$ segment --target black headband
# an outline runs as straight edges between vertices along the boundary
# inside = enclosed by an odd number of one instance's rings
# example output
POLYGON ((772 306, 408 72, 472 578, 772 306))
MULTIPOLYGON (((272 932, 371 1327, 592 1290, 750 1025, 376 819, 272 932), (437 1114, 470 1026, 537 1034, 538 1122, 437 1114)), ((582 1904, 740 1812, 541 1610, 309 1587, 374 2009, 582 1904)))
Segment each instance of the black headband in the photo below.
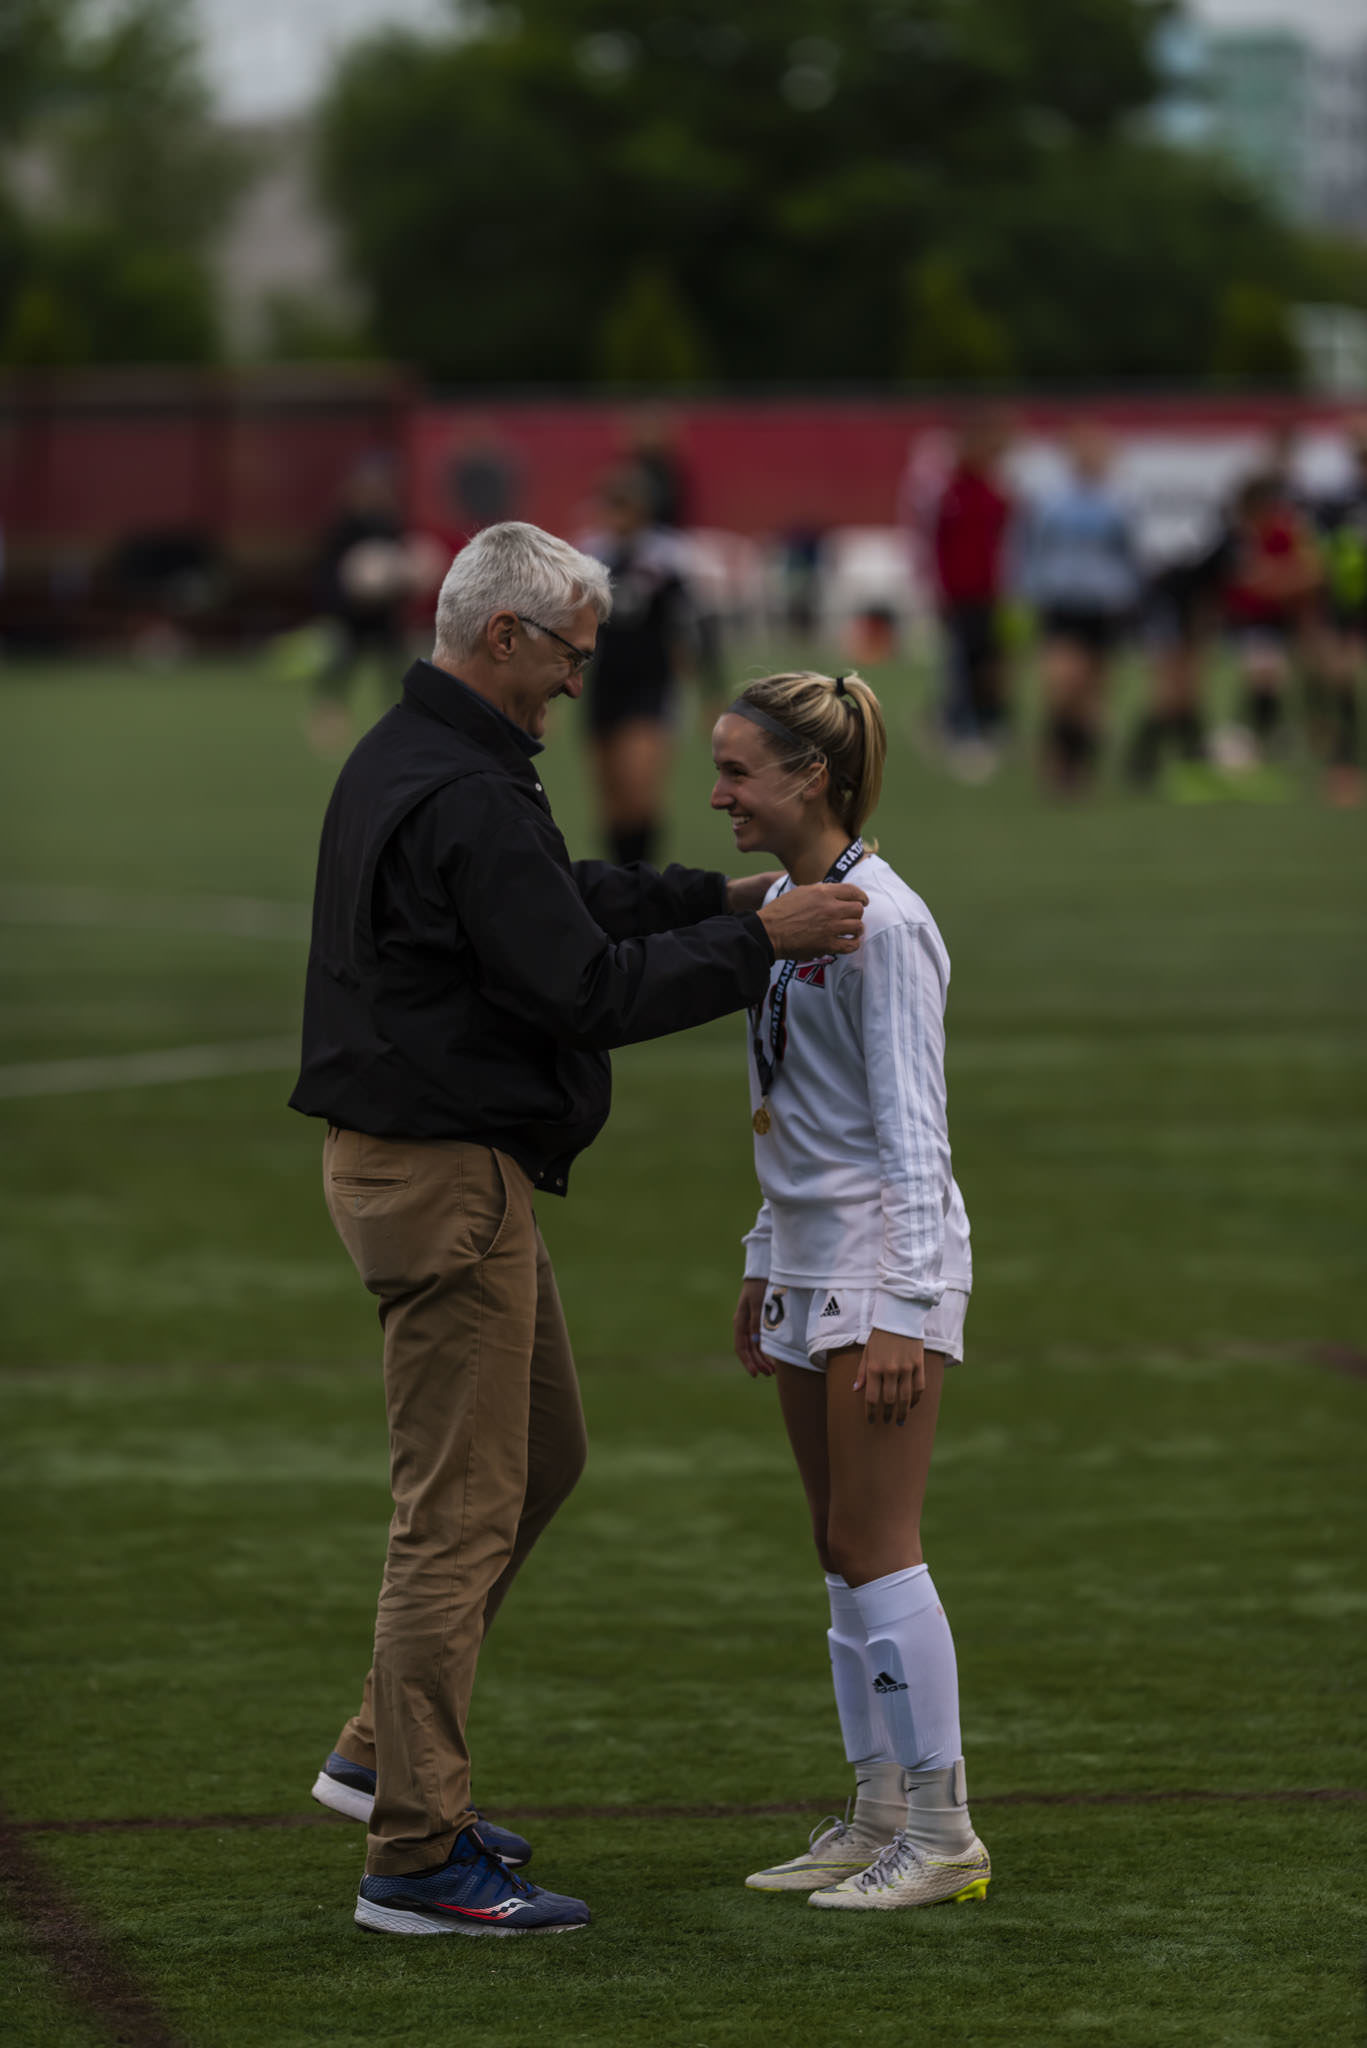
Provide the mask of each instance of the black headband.
MULTIPOLYGON (((741 716, 791 744, 813 753, 820 752, 811 742, 804 739, 778 719, 747 700, 739 698, 727 706, 727 714, 741 716)), ((842 675, 835 678, 833 694, 841 698, 847 698, 848 694, 845 688, 845 679, 842 675)))
POLYGON ((727 707, 727 714, 740 716, 752 722, 794 746, 812 751, 811 743, 802 739, 787 726, 764 710, 743 699, 738 699, 727 707))

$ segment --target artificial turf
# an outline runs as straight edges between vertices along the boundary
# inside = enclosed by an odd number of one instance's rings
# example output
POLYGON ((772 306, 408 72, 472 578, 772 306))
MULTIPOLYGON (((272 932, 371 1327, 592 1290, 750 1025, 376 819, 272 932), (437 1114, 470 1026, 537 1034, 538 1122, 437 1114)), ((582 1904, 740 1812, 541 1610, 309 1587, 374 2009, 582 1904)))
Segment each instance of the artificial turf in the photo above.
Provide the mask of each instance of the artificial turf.
MULTIPOLYGON (((530 1820, 542 1880, 590 1898, 596 1924, 569 1942, 383 1942, 349 1923, 360 1832, 346 1827, 27 1835, 24 1839, 195 2047, 456 2040, 724 2048, 755 2041, 1204 2043, 1254 2048, 1353 2038, 1355 1941, 1348 1872, 1362 1808, 1342 1802, 993 1804, 1007 1794, 1297 1791, 1362 1784, 1363 1151, 1364 823, 1315 806, 1175 808, 1109 791, 1076 810, 1044 808, 1019 766, 987 790, 944 783, 913 748, 918 681, 887 672, 895 740, 881 848, 932 904, 951 948, 950 1126, 976 1238, 969 1360, 947 1394, 925 1539, 958 1639, 971 1793, 998 1872, 985 1907, 855 1920, 744 1892, 743 1871, 792 1849, 845 1785, 824 1663, 824 1602, 771 1394, 726 1361, 741 1232, 754 1209, 737 1023, 619 1055, 615 1116, 563 1204, 542 1204, 584 1376, 591 1467, 508 1605, 482 1664, 472 1729, 480 1796, 497 1818, 548 1808, 619 1807, 613 1818, 530 1820), (811 1801, 805 1815, 660 1816, 664 1809, 811 1801)), ((12 1750, 4 1803, 24 1821, 297 1813, 363 1671, 387 1514, 374 1316, 327 1224, 318 1189, 318 1132, 284 1110, 287 1073, 1 1100, 4 1327, 0 1419, 9 1650, 0 1679, 12 1750)), ((302 747, 297 696, 245 668, 178 675, 11 670, 0 687, 5 815, 3 1065, 290 1035, 298 1015, 299 921, 330 772, 302 747), (224 898, 279 907, 234 929, 224 898)), ((11 1924, 8 2040, 100 2039, 11 1924)), ((724 866, 728 837, 706 811, 706 753, 691 734, 680 750, 671 852, 724 866)), ((575 850, 591 851, 572 718, 547 752, 546 781, 575 850)))

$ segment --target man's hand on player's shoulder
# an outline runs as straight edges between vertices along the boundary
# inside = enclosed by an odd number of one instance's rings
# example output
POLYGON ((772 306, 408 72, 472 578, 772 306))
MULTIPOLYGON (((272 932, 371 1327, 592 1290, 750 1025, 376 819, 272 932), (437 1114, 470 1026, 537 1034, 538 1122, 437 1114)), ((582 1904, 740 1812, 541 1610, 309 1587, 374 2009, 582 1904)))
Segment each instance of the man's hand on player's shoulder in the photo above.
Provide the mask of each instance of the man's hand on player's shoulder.
POLYGON ((782 877, 782 870, 774 870, 754 875, 729 878, 727 884, 727 908, 729 912, 739 915, 760 910, 769 888, 782 877))
POLYGON ((869 899, 863 890, 849 883, 817 883, 789 889, 758 912, 777 957, 801 960, 854 952, 860 944, 862 913, 869 899))

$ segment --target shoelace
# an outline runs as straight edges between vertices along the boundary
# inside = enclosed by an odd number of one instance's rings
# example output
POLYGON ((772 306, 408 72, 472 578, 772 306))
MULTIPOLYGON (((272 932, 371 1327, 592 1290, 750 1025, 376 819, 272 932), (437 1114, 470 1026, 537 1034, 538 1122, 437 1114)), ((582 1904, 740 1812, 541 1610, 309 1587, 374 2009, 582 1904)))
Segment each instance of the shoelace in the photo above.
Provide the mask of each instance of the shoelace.
POLYGON ((898 1831, 870 1866, 859 1874, 853 1881, 860 1890, 869 1891, 905 1877, 911 1869, 924 1865, 925 1857, 904 1831, 898 1831))
POLYGON ((525 1879, 516 1871, 507 1867, 481 1840, 477 1828, 473 1831, 479 1844, 481 1857, 489 1872, 513 1887, 521 1895, 531 1897, 538 1888, 530 1881, 525 1879))
POLYGON ((850 1822, 851 1800, 847 1799, 844 1818, 837 1815, 826 1816, 816 1824, 809 1834, 809 1851, 815 1848, 816 1843, 826 1832, 833 1832, 836 1844, 851 1832, 850 1822))

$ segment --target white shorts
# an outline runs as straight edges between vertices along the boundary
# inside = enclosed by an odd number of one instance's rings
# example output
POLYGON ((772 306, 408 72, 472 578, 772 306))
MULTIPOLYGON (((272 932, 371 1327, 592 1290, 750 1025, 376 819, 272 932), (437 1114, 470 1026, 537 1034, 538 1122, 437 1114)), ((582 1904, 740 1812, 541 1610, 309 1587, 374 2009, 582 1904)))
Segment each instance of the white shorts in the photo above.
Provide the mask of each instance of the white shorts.
MULTIPOLYGON (((766 1290, 762 1313, 761 1348, 770 1357, 816 1371, 825 1371, 829 1352, 866 1344, 874 1326, 876 1289, 850 1289, 839 1282, 815 1288, 770 1285, 766 1290)), ((965 1292, 946 1288, 939 1303, 928 1314, 923 1341, 925 1349, 943 1353, 947 1363, 963 1362, 964 1324, 970 1296, 965 1292)))

